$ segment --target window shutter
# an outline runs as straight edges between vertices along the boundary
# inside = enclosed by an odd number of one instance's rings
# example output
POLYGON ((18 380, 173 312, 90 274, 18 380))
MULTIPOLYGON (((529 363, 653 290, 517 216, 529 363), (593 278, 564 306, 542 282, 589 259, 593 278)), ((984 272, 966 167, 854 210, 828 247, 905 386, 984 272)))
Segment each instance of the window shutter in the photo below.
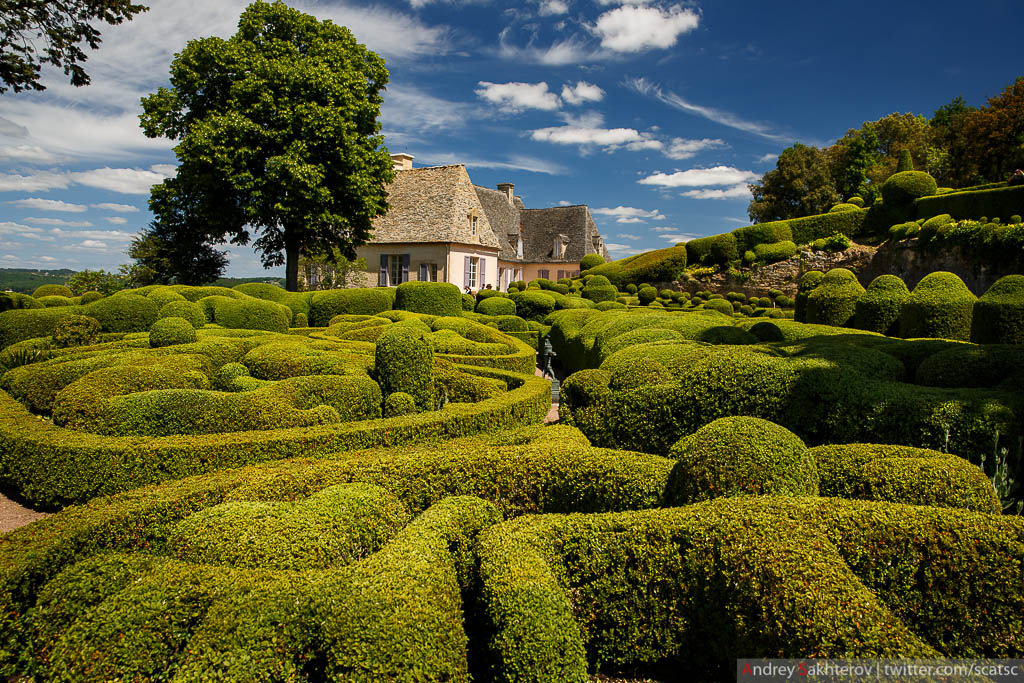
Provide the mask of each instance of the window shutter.
POLYGON ((482 290, 486 285, 485 268, 486 261, 485 257, 480 257, 479 262, 479 286, 482 290))
POLYGON ((470 280, 471 257, 467 256, 465 257, 464 272, 464 287, 471 287, 470 280))
POLYGON ((424 263, 419 265, 419 281, 429 281, 428 270, 428 265, 424 263))
POLYGON ((382 254, 380 258, 380 265, 378 286, 388 286, 388 254, 382 254))
POLYGON ((409 282, 410 254, 403 254, 402 257, 402 275, 401 273, 402 282, 409 282))

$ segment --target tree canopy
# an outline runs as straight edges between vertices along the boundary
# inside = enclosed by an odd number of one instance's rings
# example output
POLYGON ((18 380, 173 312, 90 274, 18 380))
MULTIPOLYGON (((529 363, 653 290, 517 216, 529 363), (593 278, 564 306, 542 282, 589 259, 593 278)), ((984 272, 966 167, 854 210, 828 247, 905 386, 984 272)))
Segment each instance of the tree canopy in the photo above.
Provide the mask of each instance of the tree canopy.
POLYGON ((127 253, 136 262, 130 268, 131 279, 138 287, 153 284, 175 284, 200 285, 215 281, 221 276, 228 263, 228 259, 225 253, 216 249, 201 236, 194 238, 182 230, 175 231, 175 226, 166 222, 155 221, 132 241, 127 253))
POLYGON ((127 0, 0 0, 0 94, 12 89, 16 93, 26 90, 46 90, 40 82, 42 65, 49 64, 62 69, 74 86, 89 85, 90 78, 81 64, 87 60, 82 43, 95 51, 101 42, 100 33, 93 25, 97 20, 114 26, 149 8, 141 4, 134 4, 127 0))
POLYGON ((753 201, 747 206, 751 221, 758 222, 799 217, 827 210, 833 202, 860 195, 869 206, 879 194, 882 185, 902 164, 930 173, 941 186, 962 187, 1005 180, 1014 169, 1024 166, 1024 76, 980 108, 970 107, 960 96, 938 108, 931 119, 912 113, 894 113, 850 130, 833 145, 820 149, 797 144, 781 153, 776 167, 751 186, 753 201))
POLYGON ((380 135, 379 112, 388 73, 381 58, 358 43, 348 29, 277 3, 258 1, 249 6, 240 18, 237 33, 229 39, 205 38, 190 41, 174 60, 170 70, 170 85, 143 99, 142 127, 148 136, 180 140, 174 150, 179 162, 177 175, 152 188, 150 203, 158 225, 175 226, 173 231, 205 236, 207 244, 229 241, 245 246, 253 233, 264 267, 286 264, 286 289, 297 289, 298 257, 336 250, 347 259, 355 258, 355 248, 369 239, 372 219, 387 210, 385 185, 394 179, 393 165, 380 135))

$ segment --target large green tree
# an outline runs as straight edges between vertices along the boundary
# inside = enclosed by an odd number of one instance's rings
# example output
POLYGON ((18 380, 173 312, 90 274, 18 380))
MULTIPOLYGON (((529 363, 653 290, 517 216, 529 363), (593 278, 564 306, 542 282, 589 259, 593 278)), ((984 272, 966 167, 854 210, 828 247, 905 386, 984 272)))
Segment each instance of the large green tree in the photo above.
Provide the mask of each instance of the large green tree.
POLYGON ((165 136, 180 141, 174 150, 179 162, 176 176, 153 187, 150 203, 158 222, 186 221, 190 232, 202 231, 210 243, 248 244, 252 232, 264 266, 286 265, 286 288, 297 290, 299 257, 336 249, 345 258, 355 258, 355 248, 369 239, 372 219, 387 210, 385 185, 393 180, 392 162, 380 136, 379 111, 388 74, 382 59, 357 42, 348 29, 287 7, 282 2, 250 4, 240 18, 237 33, 229 39, 206 38, 190 41, 171 65, 170 85, 143 99, 142 127, 149 137, 165 136))
POLYGON ((760 182, 750 185, 753 199, 748 208, 748 216, 754 223, 800 217, 826 211, 841 199, 831 175, 827 155, 818 148, 797 143, 781 152, 775 168, 764 175, 760 182))
POLYGON ((16 93, 26 90, 46 90, 40 82, 42 65, 49 64, 61 69, 69 77, 72 85, 81 86, 90 84, 90 78, 81 65, 88 59, 82 44, 94 50, 99 47, 101 33, 93 24, 100 22, 116 25, 149 8, 141 4, 134 4, 127 0, 0 0, 0 94, 12 89, 16 93))

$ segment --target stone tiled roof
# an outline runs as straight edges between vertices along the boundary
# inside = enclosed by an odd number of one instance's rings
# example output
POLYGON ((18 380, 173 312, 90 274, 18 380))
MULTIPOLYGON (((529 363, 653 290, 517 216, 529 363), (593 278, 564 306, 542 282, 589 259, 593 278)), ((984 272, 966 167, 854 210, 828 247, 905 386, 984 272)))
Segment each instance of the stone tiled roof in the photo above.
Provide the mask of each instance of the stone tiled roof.
POLYGON ((373 221, 373 243, 448 242, 499 248, 503 246, 496 236, 463 164, 397 171, 395 181, 387 188, 390 210, 373 221), (477 235, 472 235, 469 216, 474 209, 478 213, 477 235))
POLYGON ((503 260, 512 261, 517 259, 517 244, 520 231, 520 209, 523 202, 518 202, 519 206, 510 203, 507 194, 501 191, 479 186, 473 186, 478 198, 487 216, 492 232, 496 235, 501 247, 499 257, 503 260))
POLYGON ((600 253, 603 257, 608 258, 608 254, 598 233, 596 225, 586 204, 542 209, 524 209, 520 212, 524 245, 524 262, 579 262, 586 253, 600 253), (555 239, 564 234, 567 240, 564 254, 559 257, 554 253, 555 239))

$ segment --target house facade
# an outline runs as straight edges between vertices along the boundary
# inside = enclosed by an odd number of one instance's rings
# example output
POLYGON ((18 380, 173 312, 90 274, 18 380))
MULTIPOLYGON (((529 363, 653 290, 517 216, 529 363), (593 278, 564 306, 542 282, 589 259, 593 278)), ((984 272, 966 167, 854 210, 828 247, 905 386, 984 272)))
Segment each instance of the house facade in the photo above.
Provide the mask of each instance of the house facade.
POLYGON ((396 178, 388 188, 389 212, 373 222, 373 238, 356 252, 367 263, 367 271, 343 284, 331 278, 332 264, 307 261, 300 262, 300 277, 306 290, 324 286, 393 286, 410 280, 448 282, 475 292, 488 286, 505 291, 511 282, 542 277, 555 280, 578 275, 580 259, 587 253, 597 253, 608 259, 607 250, 586 205, 527 210, 511 183, 500 183, 495 190, 473 185, 464 164, 413 168, 411 154, 394 154, 396 178))

